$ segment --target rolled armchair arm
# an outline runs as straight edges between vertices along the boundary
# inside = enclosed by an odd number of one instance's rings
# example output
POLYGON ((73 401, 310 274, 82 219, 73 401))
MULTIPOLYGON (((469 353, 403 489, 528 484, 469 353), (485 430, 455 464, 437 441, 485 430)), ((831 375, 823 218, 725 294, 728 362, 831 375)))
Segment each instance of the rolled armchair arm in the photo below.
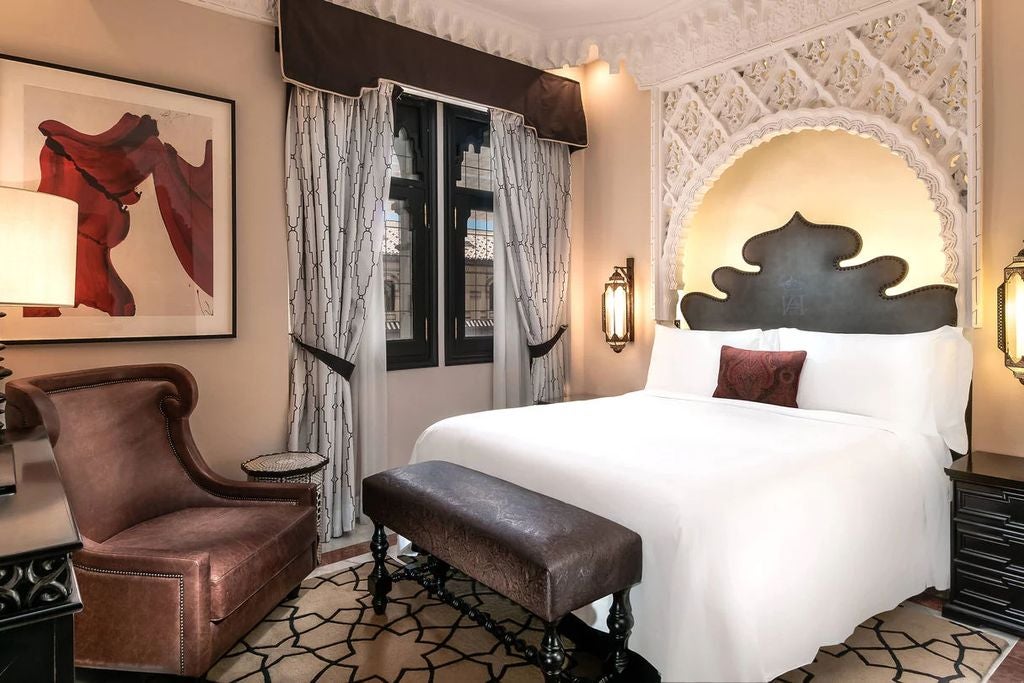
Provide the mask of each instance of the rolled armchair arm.
POLYGON ((313 485, 301 483, 267 483, 230 480, 214 472, 202 456, 193 438, 187 417, 193 407, 173 396, 164 401, 163 409, 170 419, 168 423, 173 447, 183 466, 196 484, 210 493, 234 502, 281 503, 316 506, 316 490, 313 485))
POLYGON ((255 482, 231 480, 218 475, 202 463, 202 468, 207 470, 201 474, 203 478, 202 487, 216 494, 232 499, 262 502, 288 502, 298 505, 316 506, 317 491, 315 485, 306 483, 268 482, 255 482))
POLYGON ((207 552, 175 552, 139 549, 115 549, 87 540, 84 548, 72 557, 84 607, 77 617, 76 660, 79 666, 100 665, 109 666, 114 652, 134 664, 143 663, 154 670, 189 676, 201 675, 202 662, 208 660, 210 644, 210 560, 207 552), (133 652, 124 652, 130 642, 133 652), (145 639, 137 636, 145 632, 145 639))

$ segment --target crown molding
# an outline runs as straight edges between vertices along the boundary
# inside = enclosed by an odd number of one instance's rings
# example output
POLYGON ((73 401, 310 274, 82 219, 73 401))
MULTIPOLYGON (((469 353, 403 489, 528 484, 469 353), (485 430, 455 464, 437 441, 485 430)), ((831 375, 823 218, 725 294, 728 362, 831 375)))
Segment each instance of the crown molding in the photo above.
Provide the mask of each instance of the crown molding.
POLYGON ((277 0, 179 0, 182 2, 222 13, 257 22, 270 25, 276 24, 276 16, 277 0))
MULTIPOLYGON (((507 17, 464 0, 331 0, 341 5, 448 40, 543 69, 583 64, 592 57, 592 48, 616 70, 624 62, 640 87, 646 88, 690 80, 709 68, 719 69, 736 61, 745 61, 806 39, 809 35, 822 33, 910 5, 914 0, 699 0, 695 3, 676 3, 642 18, 624 22, 590 24, 570 29, 552 30, 513 21, 507 17)), ((194 5, 267 24, 276 24, 277 0, 181 0, 194 5)))

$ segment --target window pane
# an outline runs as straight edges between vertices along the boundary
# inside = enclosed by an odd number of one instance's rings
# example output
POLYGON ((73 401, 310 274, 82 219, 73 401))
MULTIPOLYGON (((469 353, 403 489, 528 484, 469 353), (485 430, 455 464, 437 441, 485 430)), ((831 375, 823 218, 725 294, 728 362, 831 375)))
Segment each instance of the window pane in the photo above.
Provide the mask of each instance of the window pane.
POLYGON ((394 148, 392 162, 392 174, 394 178, 401 178, 413 180, 422 180, 421 175, 415 171, 416 164, 414 140, 410 139, 409 134, 405 128, 398 128, 394 138, 394 148))
POLYGON ((493 293, 493 259, 494 247, 493 224, 493 213, 488 211, 472 210, 468 217, 464 250, 465 256, 465 304, 464 337, 486 337, 493 335, 494 308, 493 293))
POLYGON ((487 191, 492 191, 492 156, 489 144, 489 130, 483 136, 482 144, 477 142, 472 142, 462 150, 460 176, 456 183, 457 187, 471 188, 487 191))
POLYGON ((445 290, 445 354, 447 364, 489 363, 492 358, 494 315, 494 277, 493 273, 494 235, 492 154, 489 117, 483 112, 444 105, 445 172, 447 205, 445 209, 445 266, 447 286, 445 290))
POLYGON ((412 293, 413 289, 412 254, 413 234, 409 203, 403 199, 390 199, 386 217, 384 268, 384 281, 386 324, 386 336, 388 340, 410 339, 414 338, 412 293))

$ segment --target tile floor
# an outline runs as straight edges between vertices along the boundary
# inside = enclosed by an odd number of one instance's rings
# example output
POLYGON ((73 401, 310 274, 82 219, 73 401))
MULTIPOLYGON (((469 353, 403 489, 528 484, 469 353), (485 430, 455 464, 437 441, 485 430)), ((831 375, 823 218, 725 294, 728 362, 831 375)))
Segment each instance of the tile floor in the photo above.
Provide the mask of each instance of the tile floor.
POLYGON ((356 544, 368 542, 372 538, 373 527, 368 520, 361 520, 352 531, 345 533, 342 537, 333 539, 325 543, 321 543, 321 552, 324 554, 337 550, 346 548, 356 544))

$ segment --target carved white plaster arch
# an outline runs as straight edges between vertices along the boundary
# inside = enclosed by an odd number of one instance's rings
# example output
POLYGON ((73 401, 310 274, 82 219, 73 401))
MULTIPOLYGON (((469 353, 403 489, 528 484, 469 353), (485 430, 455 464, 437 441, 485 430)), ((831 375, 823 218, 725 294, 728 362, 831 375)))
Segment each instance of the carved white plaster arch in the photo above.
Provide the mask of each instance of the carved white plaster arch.
POLYGON ((902 128, 882 116, 841 108, 781 110, 748 125, 731 136, 707 158, 702 170, 698 169, 686 184, 670 214, 661 257, 661 270, 665 275, 664 292, 665 306, 675 308, 677 290, 683 288, 683 256, 691 222, 704 196, 727 169, 747 152, 777 137, 806 130, 843 131, 877 141, 902 159, 927 188, 940 222, 940 231, 945 259, 944 282, 958 286, 958 306, 962 321, 969 310, 966 299, 968 275, 964 269, 961 254, 970 243, 966 231, 966 214, 958 199, 958 192, 949 175, 917 139, 906 134, 902 128))
POLYGON ((652 202, 652 255, 655 314, 658 319, 674 318, 680 248, 690 219, 708 186, 746 146, 756 146, 758 140, 793 131, 795 126, 840 129, 874 138, 900 155, 928 186, 941 218, 947 263, 946 278, 959 284, 962 323, 980 325, 983 284, 981 266, 981 155, 979 14, 977 0, 914 0, 873 19, 850 16, 849 22, 810 32, 766 51, 747 51, 730 64, 679 79, 654 91, 652 101, 654 196, 652 202))

